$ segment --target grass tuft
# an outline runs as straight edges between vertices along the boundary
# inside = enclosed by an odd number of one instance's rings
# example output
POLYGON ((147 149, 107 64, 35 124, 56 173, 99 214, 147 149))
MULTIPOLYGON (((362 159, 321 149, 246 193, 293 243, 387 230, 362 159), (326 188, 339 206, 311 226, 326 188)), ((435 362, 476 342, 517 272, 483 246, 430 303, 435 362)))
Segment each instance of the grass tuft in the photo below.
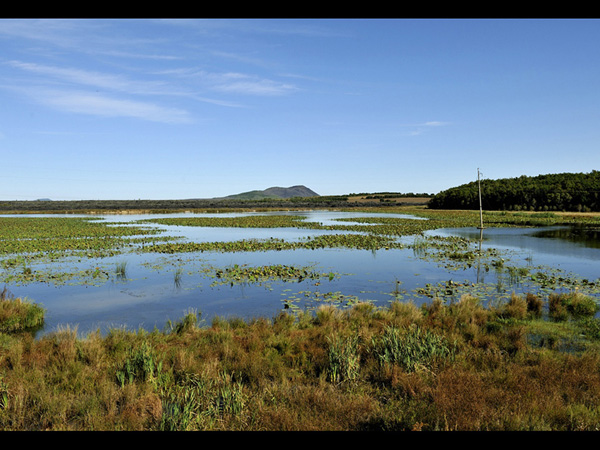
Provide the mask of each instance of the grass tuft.
POLYGON ((28 330, 33 330, 43 326, 45 311, 40 305, 29 302, 27 299, 15 298, 6 287, 0 292, 0 332, 5 333, 13 333, 28 330))

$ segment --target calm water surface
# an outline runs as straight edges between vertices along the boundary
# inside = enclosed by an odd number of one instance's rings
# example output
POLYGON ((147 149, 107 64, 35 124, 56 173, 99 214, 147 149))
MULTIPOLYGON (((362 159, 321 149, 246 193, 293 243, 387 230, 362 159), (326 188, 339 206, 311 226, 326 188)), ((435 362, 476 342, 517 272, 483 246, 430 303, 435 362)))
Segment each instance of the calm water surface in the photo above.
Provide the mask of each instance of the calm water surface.
MULTIPOLYGON (((126 254, 108 258, 60 262, 68 266, 72 264, 80 268, 100 267, 113 272, 117 264, 126 262, 126 278, 121 280, 113 276, 108 282, 91 285, 33 283, 8 287, 14 295, 26 297, 41 304, 47 309, 46 324, 40 335, 56 330, 60 326, 76 327, 82 335, 99 329, 103 332, 114 327, 154 329, 163 329, 168 320, 177 321, 191 309, 201 312, 203 320, 208 324, 214 316, 251 318, 256 317, 272 317, 285 308, 285 299, 302 308, 310 308, 320 303, 326 294, 339 294, 384 305, 396 298, 418 302, 430 301, 429 297, 415 293, 421 288, 450 281, 481 286, 488 291, 496 289, 500 292, 526 291, 529 287, 476 263, 461 267, 449 267, 437 260, 420 255, 411 248, 374 251, 335 249, 227 253, 190 253, 176 255, 126 254), (300 282, 275 281, 257 284, 214 285, 215 278, 206 273, 210 268, 231 266, 235 264, 254 266, 278 264, 313 267, 316 271, 336 274, 335 279, 304 280, 300 282)), ((600 278, 600 248, 597 230, 550 227, 541 229, 493 228, 482 231, 472 228, 443 229, 427 232, 430 236, 461 236, 472 240, 475 246, 498 249, 506 263, 537 269, 542 266, 594 280, 600 278)), ((165 235, 201 242, 273 237, 294 240, 326 233, 343 233, 338 231, 285 228, 219 228, 152 225, 164 231, 165 235)), ((335 225, 336 219, 358 217, 411 217, 404 215, 331 212, 327 211, 287 212, 307 216, 306 220, 335 225)), ((126 224, 140 219, 196 216, 200 214, 163 214, 159 215, 107 215, 101 217, 106 221, 126 224)), ((415 237, 404 237, 404 243, 411 244, 415 237)), ((233 216, 246 214, 212 214, 212 216, 233 216)))

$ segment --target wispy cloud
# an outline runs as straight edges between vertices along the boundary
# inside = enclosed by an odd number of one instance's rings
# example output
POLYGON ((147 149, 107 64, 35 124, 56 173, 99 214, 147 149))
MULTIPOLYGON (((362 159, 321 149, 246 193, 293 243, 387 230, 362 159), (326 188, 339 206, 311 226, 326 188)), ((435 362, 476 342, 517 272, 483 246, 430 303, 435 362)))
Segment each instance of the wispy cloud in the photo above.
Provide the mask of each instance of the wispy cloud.
POLYGON ((402 127, 413 128, 407 134, 411 136, 416 136, 421 135, 425 133, 426 129, 434 127, 438 127, 450 125, 450 122, 436 121, 427 121, 427 122, 412 124, 403 124, 399 125, 402 127))
POLYGON ((141 94, 160 94, 169 93, 165 91, 165 84, 161 82, 152 82, 136 80, 131 80, 125 77, 121 76, 71 68, 65 68, 18 61, 9 61, 7 64, 27 72, 48 77, 52 77, 56 80, 64 82, 93 87, 94 88, 141 94))
POLYGON ((184 110, 173 108, 168 108, 149 102, 127 100, 86 92, 77 91, 55 90, 43 88, 28 90, 28 94, 38 102, 62 111, 108 117, 128 117, 152 121, 168 123, 185 123, 192 122, 189 113, 184 110))
POLYGON ((212 88, 218 91, 232 93, 255 95, 283 95, 298 89, 292 84, 278 82, 273 80, 237 73, 225 73, 217 76, 211 76, 213 83, 212 88))
POLYGON ((8 43, 18 40, 32 44, 21 48, 29 52, 44 54, 51 53, 64 54, 68 52, 91 55, 110 55, 128 58, 171 59, 174 55, 157 53, 159 44, 169 41, 154 34, 150 34, 145 37, 138 35, 133 35, 127 31, 128 26, 134 26, 141 21, 134 19, 123 20, 83 19, 9 19, 0 21, 0 37, 6 38, 8 43))
POLYGON ((232 72, 224 73, 214 73, 189 69, 179 69, 164 71, 156 71, 149 75, 167 78, 152 81, 146 80, 132 79, 124 76, 79 69, 53 66, 13 60, 5 63, 10 66, 32 75, 39 75, 47 84, 51 80, 67 86, 88 87, 97 90, 102 90, 126 93, 130 95, 166 95, 183 97, 224 106, 241 106, 237 103, 226 100, 213 99, 197 94, 198 90, 205 90, 222 93, 243 95, 266 96, 272 96, 285 95, 298 90, 295 85, 258 76, 232 72), (183 79, 192 80, 187 90, 174 86, 179 86, 178 80, 183 79))
POLYGON ((12 90, 25 95, 37 102, 60 111, 109 117, 129 117, 152 121, 171 123, 183 123, 191 121, 190 114, 182 109, 165 107, 147 99, 150 95, 183 95, 183 93, 174 91, 164 82, 134 80, 121 76, 71 68, 66 68, 12 60, 6 64, 37 77, 21 83, 13 83, 12 90))
POLYGON ((299 91, 298 87, 293 84, 283 82, 255 75, 236 72, 210 72, 193 68, 180 68, 167 71, 160 72, 161 74, 174 76, 180 79, 184 79, 193 86, 197 86, 210 91, 232 94, 268 96, 274 96, 285 95, 299 91))
MULTIPOLYGON (((5 42, 29 41, 31 46, 14 46, 1 64, 10 69, 2 74, 1 87, 28 97, 47 106, 62 111, 103 116, 135 117, 140 119, 176 123, 191 121, 195 101, 226 107, 241 107, 253 97, 269 97, 289 95, 300 90, 292 82, 273 76, 226 69, 221 71, 198 69, 199 54, 216 56, 222 60, 239 60, 242 54, 246 64, 260 65, 261 61, 248 59, 247 53, 223 52, 209 46, 215 41, 183 41, 178 45, 173 45, 178 37, 162 33, 151 33, 146 27, 140 35, 132 32, 137 27, 115 26, 119 21, 87 20, 12 21, 0 22, 0 38, 5 42), (64 64, 65 57, 82 54, 69 64, 64 64), (193 68, 180 67, 183 60, 193 68), (93 65, 85 66, 89 57, 93 65)), ((210 34, 219 27, 230 31, 232 22, 176 21, 180 25, 193 25, 197 33, 210 34)), ((163 27, 171 27, 172 23, 168 21, 150 22, 163 27)), ((245 22, 249 32, 260 24, 252 22, 245 22)), ((127 21, 127 25, 147 22, 127 21)))
POLYGON ((48 43, 62 47, 70 46, 72 42, 71 33, 80 30, 82 26, 87 26, 89 23, 70 20, 44 19, 25 19, 21 20, 4 20, 0 21, 0 35, 10 38, 25 39, 36 42, 48 43))
POLYGON ((291 35, 310 37, 347 37, 349 34, 342 33, 330 24, 338 19, 309 20, 285 19, 276 20, 270 19, 240 19, 236 18, 232 19, 178 19, 163 19, 153 20, 157 23, 166 24, 172 26, 178 26, 193 29, 198 32, 219 36, 233 32, 238 33, 259 34, 276 36, 291 35))
POLYGON ((431 122, 426 122, 421 126, 431 127, 444 126, 449 125, 449 122, 433 121, 429 121, 431 122))

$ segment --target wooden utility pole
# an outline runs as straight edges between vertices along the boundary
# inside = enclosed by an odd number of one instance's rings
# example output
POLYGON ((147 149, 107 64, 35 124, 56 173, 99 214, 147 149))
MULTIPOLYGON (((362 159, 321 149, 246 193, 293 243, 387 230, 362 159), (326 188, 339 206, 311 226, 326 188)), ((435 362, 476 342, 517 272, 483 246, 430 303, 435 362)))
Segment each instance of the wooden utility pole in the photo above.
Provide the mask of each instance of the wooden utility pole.
POLYGON ((480 227, 477 227, 482 230, 483 230, 483 226, 482 207, 481 187, 480 180, 480 176, 479 167, 478 170, 478 186, 479 196, 480 216, 480 227))

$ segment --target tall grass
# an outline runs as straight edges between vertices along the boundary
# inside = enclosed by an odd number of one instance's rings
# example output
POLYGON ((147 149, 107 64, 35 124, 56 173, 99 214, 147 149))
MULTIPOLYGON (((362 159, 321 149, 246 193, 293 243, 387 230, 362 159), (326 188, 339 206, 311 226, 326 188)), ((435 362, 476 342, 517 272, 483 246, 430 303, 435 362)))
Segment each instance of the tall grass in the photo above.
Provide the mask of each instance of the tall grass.
POLYGON ((576 318, 593 317, 600 309, 600 308, 597 302, 594 298, 586 296, 577 292, 573 292, 569 293, 552 293, 549 297, 549 309, 551 317, 557 320, 566 320, 570 315, 576 318))
POLYGON ((36 329, 42 326, 44 322, 44 316, 45 312, 44 308, 37 304, 31 302, 26 299, 16 298, 4 287, 0 294, 0 333, 10 333, 20 331, 36 329))
POLYGON ((342 337, 335 335, 328 338, 328 369, 330 382, 339 383, 348 380, 354 380, 359 376, 360 370, 360 356, 358 350, 358 338, 355 334, 347 337, 342 337))
POLYGON ((103 336, 98 332, 78 337, 76 330, 62 329, 35 339, 31 333, 0 332, 0 430, 278 430, 593 430, 600 427, 600 350, 600 321, 588 312, 588 301, 575 296, 564 296, 568 318, 559 322, 550 315, 550 297, 516 296, 505 302, 485 307, 476 297, 464 295, 459 301, 447 304, 436 300, 422 306, 395 301, 385 308, 366 303, 343 309, 326 306, 314 312, 282 313, 271 319, 261 318, 249 320, 217 318, 201 327, 199 311, 190 310, 182 319, 159 331, 113 329, 103 336), (553 344, 560 337, 564 345, 553 344))
POLYGON ((180 268, 177 268, 174 274, 174 285, 176 289, 180 289, 182 284, 182 282, 183 268, 179 267, 180 268))
POLYGON ((125 280, 127 277, 127 261, 122 261, 116 264, 115 272, 117 279, 121 280, 125 280))
POLYGON ((408 330, 402 330, 393 326, 388 326, 381 335, 374 339, 373 346, 374 351, 378 359, 382 365, 392 365, 396 364, 406 371, 411 372, 421 368, 429 368, 437 360, 443 360, 452 357, 454 350, 453 345, 447 341, 444 337, 415 325, 411 325, 408 330))

